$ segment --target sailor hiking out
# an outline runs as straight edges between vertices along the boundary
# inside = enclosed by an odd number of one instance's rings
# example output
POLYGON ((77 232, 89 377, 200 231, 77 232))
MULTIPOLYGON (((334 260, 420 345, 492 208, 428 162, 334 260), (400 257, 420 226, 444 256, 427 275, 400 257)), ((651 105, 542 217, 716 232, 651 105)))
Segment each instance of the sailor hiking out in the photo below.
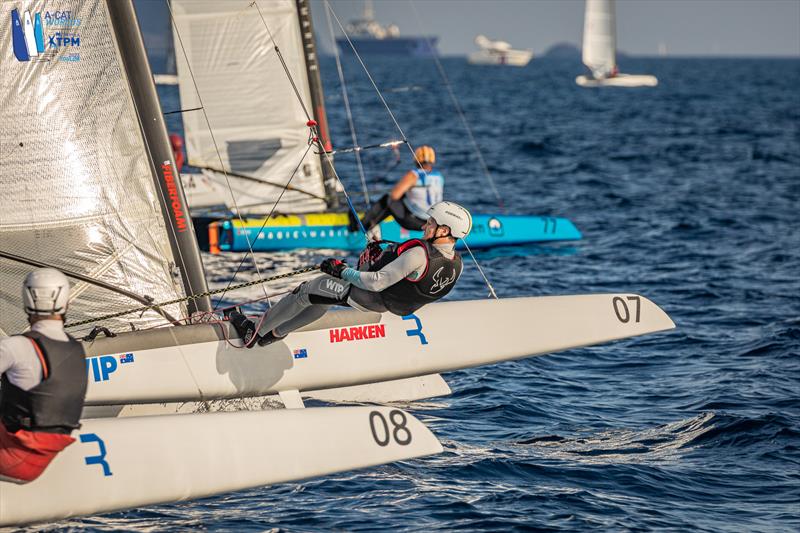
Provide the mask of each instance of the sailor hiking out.
POLYGON ((22 298, 31 328, 28 332, 0 340, 0 481, 23 483, 37 479, 59 452, 76 440, 69 434, 80 426, 79 419, 84 403, 87 385, 87 374, 84 349, 81 344, 64 331, 64 321, 69 295, 69 283, 65 275, 53 268, 42 268, 29 273, 22 287, 22 298))
POLYGON ((470 213, 458 204, 444 201, 431 206, 427 213, 427 220, 423 225, 423 239, 415 239, 396 244, 383 251, 378 243, 370 243, 359 258, 358 269, 350 268, 340 259, 326 258, 319 267, 324 274, 301 284, 289 295, 281 300, 263 315, 258 326, 237 311, 231 312, 229 318, 247 346, 251 347, 256 343, 265 346, 320 318, 334 305, 350 306, 362 311, 389 312, 401 316, 410 314, 425 305, 443 297, 452 290, 462 271, 463 265, 460 255, 455 251, 456 239, 465 237, 471 231, 472 221, 470 213))
MULTIPOLYGON (((436 161, 435 150, 429 146, 421 146, 415 150, 416 168, 409 171, 400 179, 389 194, 385 194, 366 212, 361 221, 366 231, 370 232, 382 221, 390 215, 404 228, 408 230, 421 230, 428 217, 427 212, 430 207, 443 200, 444 179, 443 174, 433 168, 436 161)), ((351 212, 349 230, 358 231, 358 223, 351 212)), ((372 235, 378 239, 381 237, 373 232, 372 235)))

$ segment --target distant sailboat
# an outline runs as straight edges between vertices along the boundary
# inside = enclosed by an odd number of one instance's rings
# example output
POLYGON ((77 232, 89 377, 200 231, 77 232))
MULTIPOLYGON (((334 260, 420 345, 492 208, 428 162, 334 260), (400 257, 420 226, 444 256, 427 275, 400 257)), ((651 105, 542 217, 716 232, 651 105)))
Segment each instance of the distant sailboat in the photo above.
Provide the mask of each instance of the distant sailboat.
POLYGON ((656 86, 658 82, 656 77, 651 75, 632 75, 619 73, 616 61, 616 39, 615 0, 586 0, 584 27, 582 60, 591 72, 591 76, 580 75, 576 79, 576 84, 585 87, 593 87, 610 86, 623 87, 656 86))
POLYGON ((533 57, 533 51, 529 50, 518 50, 512 49, 510 43, 503 41, 493 41, 482 35, 478 35, 475 39, 475 43, 482 49, 467 56, 469 64, 488 65, 526 66, 533 57))

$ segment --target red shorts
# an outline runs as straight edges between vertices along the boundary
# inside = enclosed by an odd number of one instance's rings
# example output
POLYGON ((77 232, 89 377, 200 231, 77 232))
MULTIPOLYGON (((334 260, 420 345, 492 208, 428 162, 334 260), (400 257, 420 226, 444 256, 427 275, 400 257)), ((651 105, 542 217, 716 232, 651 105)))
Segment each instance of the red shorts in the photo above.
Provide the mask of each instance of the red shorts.
POLYGON ((0 475, 14 481, 29 482, 39 477, 44 470, 58 453, 76 440, 69 435, 41 432, 33 432, 21 429, 14 433, 8 432, 4 425, 0 421, 0 475))

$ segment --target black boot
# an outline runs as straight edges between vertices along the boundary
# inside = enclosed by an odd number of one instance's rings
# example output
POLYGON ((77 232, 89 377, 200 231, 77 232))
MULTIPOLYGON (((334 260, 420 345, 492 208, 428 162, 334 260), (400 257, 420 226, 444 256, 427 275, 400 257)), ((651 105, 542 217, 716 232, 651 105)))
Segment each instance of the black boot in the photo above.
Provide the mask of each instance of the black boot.
POLYGON ((247 348, 252 348, 254 345, 253 338, 256 334, 256 328, 255 324, 239 311, 238 307, 224 311, 224 315, 229 321, 247 348))
POLYGON ((277 341, 279 341, 285 338, 285 336, 278 337, 271 331, 266 334, 262 336, 260 336, 257 342, 259 346, 266 346, 271 344, 277 341))

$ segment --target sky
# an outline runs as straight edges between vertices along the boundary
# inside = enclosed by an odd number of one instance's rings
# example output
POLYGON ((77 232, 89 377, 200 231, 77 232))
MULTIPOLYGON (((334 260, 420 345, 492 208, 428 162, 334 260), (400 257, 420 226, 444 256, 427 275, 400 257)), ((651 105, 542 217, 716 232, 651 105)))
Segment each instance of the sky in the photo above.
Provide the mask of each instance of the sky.
MULTIPOLYGON (((620 51, 633 55, 656 56, 661 48, 670 56, 779 56, 800 57, 800 0, 617 0, 617 44, 620 51)), ((375 18, 383 24, 397 23, 402 35, 439 35, 439 50, 442 55, 464 55, 477 50, 473 39, 479 34, 509 42, 516 48, 531 49, 539 56, 555 43, 566 42, 579 46, 582 37, 584 1, 576 0, 374 0, 375 18)), ((168 16, 163 0, 135 0, 140 21, 151 56, 167 43, 168 16)), ((323 53, 332 51, 323 0, 310 0, 319 47, 323 53)), ((363 0, 329 0, 342 25, 362 14, 363 0)), ((264 5, 271 0, 257 0, 264 5)))
MULTIPOLYGON (((667 55, 688 56, 800 56, 800 0, 617 0, 617 41, 619 50, 636 55, 657 55, 661 43, 666 46, 667 55)), ((439 51, 444 55, 464 55, 477 49, 473 42, 476 35, 483 34, 493 39, 507 40, 516 48, 531 49, 539 55, 556 42, 566 42, 579 45, 582 37, 584 2, 580 0, 414 0, 415 12, 409 0, 374 0, 375 18, 383 24, 396 23, 402 35, 430 34, 440 36, 439 51)), ((330 0, 334 10, 343 24, 361 14, 364 2, 360 0, 330 0)), ((311 0, 315 26, 321 47, 329 46, 330 39, 322 0, 311 0)))

